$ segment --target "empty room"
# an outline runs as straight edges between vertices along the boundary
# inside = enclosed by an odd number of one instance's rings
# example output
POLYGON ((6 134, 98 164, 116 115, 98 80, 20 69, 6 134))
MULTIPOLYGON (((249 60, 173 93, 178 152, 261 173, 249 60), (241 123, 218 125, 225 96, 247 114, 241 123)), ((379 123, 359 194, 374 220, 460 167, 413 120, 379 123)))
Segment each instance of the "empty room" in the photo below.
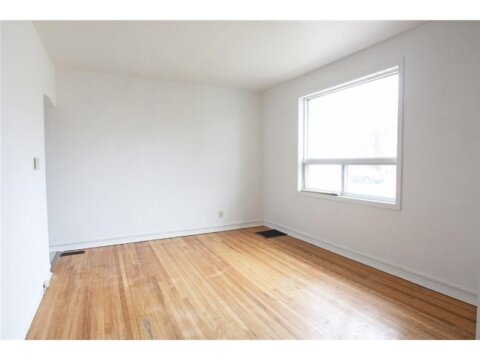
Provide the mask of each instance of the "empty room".
POLYGON ((1 56, 1 339, 52 340, 340 340, 475 340, 479 286, 480 174, 480 22, 424 20, 84 20, 4 20, 0 22, 1 56))

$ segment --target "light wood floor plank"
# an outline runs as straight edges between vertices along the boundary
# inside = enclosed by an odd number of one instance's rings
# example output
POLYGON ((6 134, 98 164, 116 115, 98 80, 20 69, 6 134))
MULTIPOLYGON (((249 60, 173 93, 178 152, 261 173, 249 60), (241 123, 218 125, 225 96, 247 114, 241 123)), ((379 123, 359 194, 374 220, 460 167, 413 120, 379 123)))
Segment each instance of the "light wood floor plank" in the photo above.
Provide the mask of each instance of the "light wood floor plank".
POLYGON ((474 339, 476 307, 464 303, 288 236, 269 239, 265 239, 254 233, 267 228, 259 227, 246 229, 91 249, 86 250, 85 254, 59 258, 51 282, 29 331, 28 339, 474 339))

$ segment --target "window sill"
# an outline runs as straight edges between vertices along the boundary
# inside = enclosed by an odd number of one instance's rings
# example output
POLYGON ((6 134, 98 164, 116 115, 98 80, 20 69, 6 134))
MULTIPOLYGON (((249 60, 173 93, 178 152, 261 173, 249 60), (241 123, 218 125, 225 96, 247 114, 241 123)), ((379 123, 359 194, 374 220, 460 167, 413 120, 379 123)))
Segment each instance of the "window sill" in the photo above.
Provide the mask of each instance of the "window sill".
POLYGON ((303 190, 298 190, 297 195, 328 200, 354 204, 359 205, 363 205, 381 208, 398 211, 402 210, 399 202, 395 203, 382 202, 378 200, 374 200, 345 196, 330 195, 313 191, 303 190))

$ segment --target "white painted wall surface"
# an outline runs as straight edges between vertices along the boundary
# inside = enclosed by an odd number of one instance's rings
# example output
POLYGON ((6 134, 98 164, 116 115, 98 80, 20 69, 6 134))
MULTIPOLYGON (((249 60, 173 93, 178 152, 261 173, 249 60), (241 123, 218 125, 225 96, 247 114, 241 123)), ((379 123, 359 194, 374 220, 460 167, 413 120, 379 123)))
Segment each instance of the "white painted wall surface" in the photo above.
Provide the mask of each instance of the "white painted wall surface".
POLYGON ((480 153, 479 149, 480 129, 480 71, 480 24, 476 22, 436 22, 427 24, 281 85, 264 93, 264 216, 267 221, 307 235, 311 239, 328 242, 338 249, 346 249, 348 253, 392 265, 399 270, 398 274, 420 275, 426 285, 476 304, 477 291, 480 220, 480 153), (297 99, 302 96, 385 68, 405 56, 404 101, 403 179, 402 210, 398 211, 307 197, 297 194, 297 99))
POLYGON ((44 93, 54 99, 55 86, 54 75, 54 68, 37 35, 31 22, 21 22, 9 21, 2 24, 2 59, 1 158, 2 176, 1 191, 2 221, 1 284, 2 301, 1 305, 2 319, 2 337, 7 338, 24 338, 39 304, 43 293, 42 283, 49 275, 45 168, 44 163, 44 132, 43 109, 44 93), (40 157, 40 171, 33 171, 33 156, 40 157))
POLYGON ((54 249, 64 249, 157 238, 173 234, 247 224, 262 220, 261 119, 261 97, 256 93, 225 88, 121 76, 104 73, 79 72, 59 69, 57 73, 58 102, 54 112, 47 121, 47 178, 50 239, 54 249), (217 215, 221 209, 225 213, 222 219, 217 215))

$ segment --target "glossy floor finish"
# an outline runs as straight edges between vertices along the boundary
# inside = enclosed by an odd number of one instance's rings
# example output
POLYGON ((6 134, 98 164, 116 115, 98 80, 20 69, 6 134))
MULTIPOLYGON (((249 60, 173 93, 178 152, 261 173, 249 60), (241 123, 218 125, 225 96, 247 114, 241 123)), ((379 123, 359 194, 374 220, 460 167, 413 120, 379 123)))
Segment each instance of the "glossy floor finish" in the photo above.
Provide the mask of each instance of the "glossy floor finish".
POLYGON ((91 249, 80 255, 59 258, 50 286, 45 295, 28 334, 29 339, 388 339, 474 339, 476 307, 469 305, 329 252, 291 237, 265 239, 255 234, 262 227, 91 249))

